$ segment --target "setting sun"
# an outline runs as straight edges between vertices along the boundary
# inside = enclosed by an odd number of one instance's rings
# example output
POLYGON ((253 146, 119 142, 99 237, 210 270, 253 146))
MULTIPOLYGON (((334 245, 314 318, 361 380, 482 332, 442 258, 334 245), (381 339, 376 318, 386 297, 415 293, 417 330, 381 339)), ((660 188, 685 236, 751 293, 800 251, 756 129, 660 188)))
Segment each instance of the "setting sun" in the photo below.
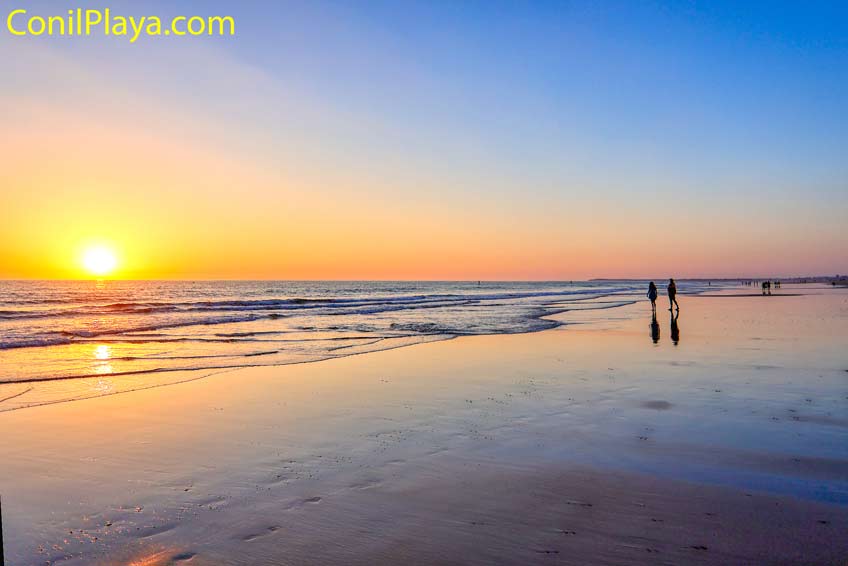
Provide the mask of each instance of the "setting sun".
POLYGON ((96 276, 101 277, 111 274, 117 266, 117 258, 115 254, 111 249, 101 246, 86 249, 82 258, 82 264, 86 271, 91 274, 96 276))

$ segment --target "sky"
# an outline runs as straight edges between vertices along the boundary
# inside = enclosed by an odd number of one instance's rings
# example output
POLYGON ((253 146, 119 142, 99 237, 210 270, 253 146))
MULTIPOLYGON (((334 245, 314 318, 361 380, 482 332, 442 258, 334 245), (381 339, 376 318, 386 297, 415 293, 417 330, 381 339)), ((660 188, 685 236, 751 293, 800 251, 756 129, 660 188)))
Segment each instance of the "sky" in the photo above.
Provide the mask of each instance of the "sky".
MULTIPOLYGON (((79 257, 93 244, 113 248, 120 261, 115 277, 135 279, 582 279, 596 277, 756 277, 848 273, 845 221, 848 216, 848 36, 845 32, 848 4, 833 2, 521 2, 473 1, 298 2, 146 1, 109 3, 112 13, 143 15, 230 15, 236 20, 236 37, 142 37, 134 44, 115 37, 13 37, 0 31, 0 278, 77 278, 86 276, 79 257)), ((32 14, 62 14, 78 3, 20 1, 32 14)), ((11 6, 0 9, 3 22, 11 6)))

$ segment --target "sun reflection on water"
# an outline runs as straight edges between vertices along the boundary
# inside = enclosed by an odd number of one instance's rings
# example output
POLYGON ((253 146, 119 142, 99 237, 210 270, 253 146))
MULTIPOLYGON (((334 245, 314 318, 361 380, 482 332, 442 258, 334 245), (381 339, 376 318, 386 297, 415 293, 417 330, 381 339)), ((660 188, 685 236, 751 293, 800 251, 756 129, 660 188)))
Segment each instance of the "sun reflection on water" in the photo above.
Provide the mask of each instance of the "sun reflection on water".
POLYGON ((111 358, 111 347, 107 345, 99 345, 95 347, 94 355, 97 360, 107 360, 111 358))
POLYGON ((111 346, 107 345, 99 345, 94 348, 93 355, 95 360, 93 364, 93 371, 97 374, 109 374, 113 373, 113 368, 110 361, 112 358, 111 346))

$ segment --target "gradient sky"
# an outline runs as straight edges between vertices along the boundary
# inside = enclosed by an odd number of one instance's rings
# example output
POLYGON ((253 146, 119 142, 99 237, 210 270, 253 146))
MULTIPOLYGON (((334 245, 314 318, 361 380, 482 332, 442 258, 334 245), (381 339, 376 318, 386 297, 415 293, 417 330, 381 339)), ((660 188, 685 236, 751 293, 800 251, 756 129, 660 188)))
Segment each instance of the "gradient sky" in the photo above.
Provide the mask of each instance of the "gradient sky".
MULTIPOLYGON (((848 272, 845 226, 848 215, 848 4, 805 2, 300 2, 145 1, 109 3, 114 13, 232 15, 238 25, 236 38, 141 38, 134 45, 117 38, 16 38, 0 33, 0 278, 80 278, 80 250, 98 241, 117 248, 122 264, 117 276, 131 278, 428 279, 578 279, 592 277, 781 276, 848 272)), ((61 13, 84 3, 20 2, 33 13, 61 13)))

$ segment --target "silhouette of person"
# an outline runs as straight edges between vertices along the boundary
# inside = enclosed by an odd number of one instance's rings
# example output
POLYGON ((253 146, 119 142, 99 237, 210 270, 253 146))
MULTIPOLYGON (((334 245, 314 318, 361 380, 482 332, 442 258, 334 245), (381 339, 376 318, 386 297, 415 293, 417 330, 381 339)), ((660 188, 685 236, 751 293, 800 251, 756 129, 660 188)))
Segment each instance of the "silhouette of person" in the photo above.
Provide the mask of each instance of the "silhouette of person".
POLYGON ((675 346, 678 345, 680 338, 680 332, 678 324, 679 312, 678 309, 677 313, 671 313, 671 320, 670 325, 671 329, 670 332, 672 341, 675 346))
POLYGON ((671 278, 669 284, 667 288, 670 305, 669 311, 671 311, 673 307, 676 307, 679 312, 679 305, 676 300, 676 296, 677 292, 676 284, 673 278, 671 278))
POLYGON ((651 281, 648 288, 647 296, 650 300, 652 308, 652 312, 656 313, 656 301, 658 297, 658 291, 655 282, 651 281))
POLYGON ((660 326, 658 323, 656 316, 656 311, 653 311, 652 316, 652 320, 650 325, 651 335, 654 344, 658 344, 660 337, 660 326))

